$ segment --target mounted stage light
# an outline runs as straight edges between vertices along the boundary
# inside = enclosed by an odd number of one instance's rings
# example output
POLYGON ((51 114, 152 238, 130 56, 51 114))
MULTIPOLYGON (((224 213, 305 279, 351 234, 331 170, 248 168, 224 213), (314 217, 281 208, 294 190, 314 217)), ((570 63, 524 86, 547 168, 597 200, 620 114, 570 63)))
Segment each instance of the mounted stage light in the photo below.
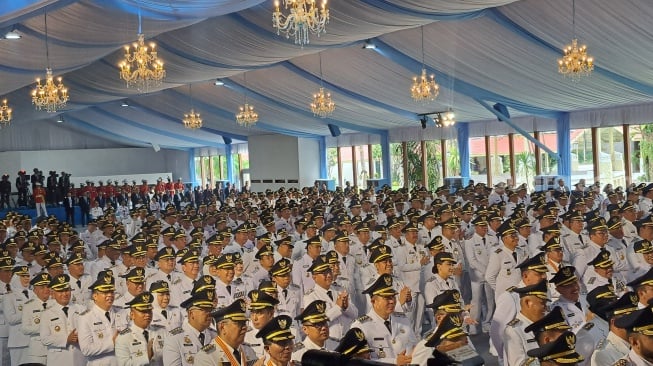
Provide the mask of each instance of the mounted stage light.
POLYGON ((21 39, 22 37, 20 33, 15 29, 17 28, 13 28, 12 30, 7 32, 4 36, 4 38, 10 40, 14 40, 21 39))
POLYGON ((362 48, 365 49, 376 49, 376 46, 371 39, 367 39, 364 44, 362 48))

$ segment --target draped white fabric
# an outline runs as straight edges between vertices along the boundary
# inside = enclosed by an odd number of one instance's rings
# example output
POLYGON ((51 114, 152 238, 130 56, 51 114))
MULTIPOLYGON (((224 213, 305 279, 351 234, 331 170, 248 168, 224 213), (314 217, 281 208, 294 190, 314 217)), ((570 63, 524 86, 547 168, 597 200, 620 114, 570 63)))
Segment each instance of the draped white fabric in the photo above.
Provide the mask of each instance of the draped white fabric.
MULTIPOLYGON (((556 72, 556 60, 571 37, 571 2, 556 0, 330 0, 331 20, 324 35, 311 37, 311 43, 302 48, 271 29, 272 0, 105 0, 15 0, 6 8, 0 6, 0 32, 15 28, 24 36, 18 41, 0 41, 0 94, 7 97, 15 111, 12 135, 27 135, 34 120, 50 124, 55 116, 33 110, 29 96, 35 77, 44 75, 45 61, 43 11, 47 6, 50 64, 70 89, 71 101, 63 114, 67 123, 53 126, 105 138, 104 144, 143 146, 153 144, 171 148, 223 148, 227 141, 238 147, 250 135, 279 133, 302 137, 330 136, 329 125, 339 127, 343 134, 337 138, 327 137, 327 146, 349 146, 360 141, 379 141, 378 133, 388 131, 390 141, 455 137, 455 129, 420 128, 417 114, 455 108, 458 121, 469 122, 470 137, 513 132, 476 101, 507 104, 515 121, 526 131, 555 129, 554 113, 570 111, 571 127, 603 126, 624 123, 644 123, 653 120, 651 69, 652 8, 647 0, 577 0, 576 5, 576 34, 597 60, 594 75, 576 84, 564 79, 556 72), (116 66, 123 55, 122 46, 137 39, 139 10, 143 18, 142 32, 156 43, 168 75, 162 86, 145 95, 124 86, 116 66), (408 94, 412 77, 420 72, 422 59, 420 25, 424 31, 424 63, 429 72, 434 72, 441 87, 439 99, 426 105, 413 102, 408 94), (326 119, 314 117, 307 106, 320 84, 318 53, 322 55, 324 86, 330 91, 337 106, 334 114, 326 119), (256 127, 242 128, 234 122, 234 114, 244 102, 244 93, 261 117, 256 127), (190 108, 188 85, 193 84, 193 106, 203 116, 205 128, 198 131, 185 130, 180 121, 190 108), (361 48, 366 38, 378 45, 376 51, 361 48), (212 85, 215 78, 223 78, 227 86, 219 88, 212 85), (120 108, 120 100, 129 100, 130 108, 120 108)), ((3 149, 21 149, 18 140, 32 146, 26 139, 9 140, 3 149)))

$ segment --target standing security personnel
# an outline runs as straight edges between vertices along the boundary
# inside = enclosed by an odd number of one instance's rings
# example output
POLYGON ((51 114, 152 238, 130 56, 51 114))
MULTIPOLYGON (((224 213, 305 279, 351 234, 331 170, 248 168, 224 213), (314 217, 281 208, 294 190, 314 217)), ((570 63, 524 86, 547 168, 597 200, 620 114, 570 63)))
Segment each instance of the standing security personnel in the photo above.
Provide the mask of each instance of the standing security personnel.
POLYGON ((199 291, 195 293, 189 298, 181 303, 181 307, 186 309, 187 313, 187 320, 183 323, 181 327, 173 329, 167 336, 164 342, 163 355, 163 364, 166 366, 187 366, 195 364, 195 358, 202 347, 210 343, 212 338, 215 336, 215 332, 209 329, 211 322, 211 318, 210 313, 213 308, 215 296, 213 291, 199 291))
POLYGON ((50 281, 49 286, 54 301, 50 301, 50 306, 42 313, 40 327, 41 341, 47 348, 47 366, 53 366, 72 365, 76 366, 85 364, 86 360, 79 347, 77 324, 79 320, 79 315, 85 311, 87 307, 77 304, 71 303, 71 289, 69 276, 64 274, 55 277, 50 281))
POLYGON ((395 313, 395 307, 397 292, 393 286, 393 277, 388 274, 383 274, 369 287, 363 292, 371 297, 372 308, 367 314, 357 319, 351 326, 359 328, 363 331, 368 342, 373 351, 372 360, 399 365, 411 364, 410 354, 417 341, 408 318, 404 313, 395 313))
POLYGON ((101 273, 96 281, 91 285, 93 304, 89 304, 90 309, 80 314, 78 328, 78 337, 81 351, 87 357, 87 366, 92 366, 117 365, 114 349, 114 341, 118 334, 117 314, 112 307, 115 296, 115 285, 112 275, 101 273))
POLYGON ((163 338, 159 331, 153 330, 150 326, 152 318, 152 309, 153 295, 148 292, 143 292, 135 296, 127 305, 131 308, 130 317, 132 321, 131 325, 120 332, 115 341, 115 348, 116 358, 119 365, 152 365, 163 366, 162 357, 163 338))

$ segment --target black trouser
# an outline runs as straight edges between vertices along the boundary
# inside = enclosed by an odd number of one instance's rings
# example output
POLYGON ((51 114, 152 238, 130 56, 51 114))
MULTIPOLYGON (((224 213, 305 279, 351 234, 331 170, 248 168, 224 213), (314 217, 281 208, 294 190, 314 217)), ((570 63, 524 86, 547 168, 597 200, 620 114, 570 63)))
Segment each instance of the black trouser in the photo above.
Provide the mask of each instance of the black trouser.
POLYGON ((3 193, 1 194, 0 195, 0 209, 4 209, 6 204, 7 209, 8 208, 10 208, 10 203, 9 198, 10 194, 8 193, 3 193))
POLYGON ((69 208, 71 209, 66 209, 66 220, 70 225, 74 227, 75 226, 74 217, 74 208, 69 208))

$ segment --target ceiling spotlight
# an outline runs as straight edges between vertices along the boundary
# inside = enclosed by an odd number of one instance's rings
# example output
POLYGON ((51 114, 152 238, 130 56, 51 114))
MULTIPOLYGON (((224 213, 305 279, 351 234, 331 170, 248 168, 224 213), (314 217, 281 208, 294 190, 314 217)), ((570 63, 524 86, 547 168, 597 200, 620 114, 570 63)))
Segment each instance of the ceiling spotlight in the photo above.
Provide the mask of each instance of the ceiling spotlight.
POLYGON ((124 99, 121 103, 121 107, 129 107, 129 105, 127 101, 125 100, 124 99))
POLYGON ((425 115, 421 117, 420 120, 422 128, 425 129, 428 121, 428 117, 425 115))
POLYGON ((215 86, 224 86, 225 84, 225 82, 221 79, 216 79, 214 83, 215 86))
POLYGON ((372 40, 371 39, 367 39, 364 44, 363 47, 363 49, 376 49, 376 47, 372 40))
POLYGON ((59 115, 56 121, 58 123, 64 123, 64 117, 61 115, 59 115))

